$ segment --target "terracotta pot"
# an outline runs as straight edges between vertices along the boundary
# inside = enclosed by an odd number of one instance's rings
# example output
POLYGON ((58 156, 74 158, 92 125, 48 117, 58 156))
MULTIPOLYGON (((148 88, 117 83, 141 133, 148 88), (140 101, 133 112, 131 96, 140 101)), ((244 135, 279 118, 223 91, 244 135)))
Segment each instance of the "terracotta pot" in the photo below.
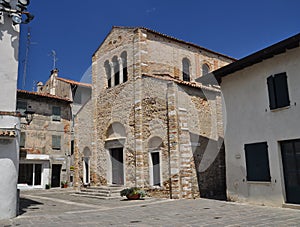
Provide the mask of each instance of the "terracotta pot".
POLYGON ((132 194, 134 195, 129 195, 125 196, 127 197, 127 199, 131 200, 135 200, 140 199, 140 194, 132 194))

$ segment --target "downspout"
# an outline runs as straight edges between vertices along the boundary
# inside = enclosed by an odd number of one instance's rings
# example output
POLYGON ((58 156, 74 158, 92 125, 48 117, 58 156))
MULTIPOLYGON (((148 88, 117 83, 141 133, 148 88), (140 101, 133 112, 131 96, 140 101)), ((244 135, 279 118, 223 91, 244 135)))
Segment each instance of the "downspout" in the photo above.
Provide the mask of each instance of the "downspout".
POLYGON ((170 133, 169 118, 169 114, 168 93, 168 86, 167 84, 166 101, 166 112, 167 128, 167 143, 168 155, 169 169, 168 167, 169 173, 169 194, 171 200, 172 198, 172 186, 171 169, 171 162, 170 145, 170 133))

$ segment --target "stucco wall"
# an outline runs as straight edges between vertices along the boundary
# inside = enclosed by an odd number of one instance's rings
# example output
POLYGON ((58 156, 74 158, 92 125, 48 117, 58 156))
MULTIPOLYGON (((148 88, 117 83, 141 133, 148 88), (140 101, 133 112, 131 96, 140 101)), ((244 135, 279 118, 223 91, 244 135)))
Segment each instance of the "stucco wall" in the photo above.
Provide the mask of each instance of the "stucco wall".
POLYGON ((300 96, 300 90, 298 89, 300 81, 299 74, 299 68, 300 49, 296 48, 254 65, 232 74, 223 78, 221 86, 225 102, 226 117, 225 122, 226 126, 225 135, 226 159, 228 196, 233 200, 242 201, 247 201, 253 203, 280 206, 285 202, 285 193, 283 175, 281 154, 279 142, 284 140, 300 138, 300 124, 298 120, 300 108, 298 104, 300 96), (247 182, 246 177, 245 157, 244 144, 260 142, 268 142, 268 151, 270 167, 271 182, 267 183, 263 183, 247 182), (285 109, 270 111, 269 104, 267 82, 267 77, 282 72, 287 72, 288 87, 291 103, 290 107, 285 109))
POLYGON ((18 60, 19 38, 19 25, 13 26, 12 23, 11 18, 6 15, 0 16, 0 72, 0 79, 2 86, 0 90, 0 96, 2 100, 0 104, 0 130, 15 130, 17 136, 9 139, 4 139, 0 138, 0 169, 1 173, 0 178, 0 219, 6 219, 14 217, 17 215, 17 180, 18 176, 19 154, 18 150, 19 140, 19 118, 12 116, 4 116, 3 111, 12 113, 15 112, 16 104, 16 94, 18 71, 18 60))

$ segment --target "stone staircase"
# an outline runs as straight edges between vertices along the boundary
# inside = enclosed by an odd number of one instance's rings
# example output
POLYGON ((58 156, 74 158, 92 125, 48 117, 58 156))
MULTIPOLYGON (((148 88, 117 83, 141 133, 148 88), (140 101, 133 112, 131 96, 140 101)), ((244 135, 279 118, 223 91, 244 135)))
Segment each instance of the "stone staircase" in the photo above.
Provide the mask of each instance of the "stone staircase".
POLYGON ((81 187, 80 191, 76 191, 75 195, 80 196, 92 198, 105 199, 118 199, 122 198, 120 195, 120 191, 125 188, 122 186, 117 186, 111 185, 113 186, 95 186, 81 187))

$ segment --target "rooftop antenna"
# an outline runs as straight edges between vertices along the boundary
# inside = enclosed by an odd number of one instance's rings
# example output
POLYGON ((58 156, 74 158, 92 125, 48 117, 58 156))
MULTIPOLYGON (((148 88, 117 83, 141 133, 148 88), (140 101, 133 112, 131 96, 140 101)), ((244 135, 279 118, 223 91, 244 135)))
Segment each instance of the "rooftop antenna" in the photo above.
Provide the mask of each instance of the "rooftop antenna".
POLYGON ((27 38, 26 48, 25 57, 24 63, 23 74, 22 89, 26 88, 25 87, 26 81, 27 68, 28 62, 29 49, 31 44, 31 36, 30 27, 28 27, 27 38))
POLYGON ((53 58, 53 69, 56 69, 56 63, 58 60, 59 59, 55 56, 57 56, 55 50, 51 50, 51 53, 50 54, 53 58))

